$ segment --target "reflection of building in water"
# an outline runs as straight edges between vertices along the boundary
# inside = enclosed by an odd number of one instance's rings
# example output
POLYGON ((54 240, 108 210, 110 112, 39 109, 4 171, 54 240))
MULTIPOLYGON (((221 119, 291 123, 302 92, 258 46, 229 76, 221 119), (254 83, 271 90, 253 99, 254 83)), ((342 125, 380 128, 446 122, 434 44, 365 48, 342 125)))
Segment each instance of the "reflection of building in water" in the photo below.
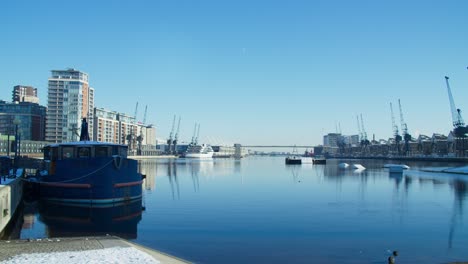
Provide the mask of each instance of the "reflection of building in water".
POLYGON ((43 203, 39 204, 40 220, 46 224, 48 237, 67 237, 90 236, 96 236, 110 234, 129 239, 133 239, 137 238, 137 226, 142 216, 142 199, 130 203, 114 204, 110 207, 84 207, 70 206, 51 203, 43 203))
POLYGON ((155 189, 155 185, 157 169, 157 165, 155 162, 143 161, 139 161, 139 166, 140 172, 144 175, 146 175, 146 180, 145 178, 143 185, 144 183, 144 189, 153 191, 155 189))

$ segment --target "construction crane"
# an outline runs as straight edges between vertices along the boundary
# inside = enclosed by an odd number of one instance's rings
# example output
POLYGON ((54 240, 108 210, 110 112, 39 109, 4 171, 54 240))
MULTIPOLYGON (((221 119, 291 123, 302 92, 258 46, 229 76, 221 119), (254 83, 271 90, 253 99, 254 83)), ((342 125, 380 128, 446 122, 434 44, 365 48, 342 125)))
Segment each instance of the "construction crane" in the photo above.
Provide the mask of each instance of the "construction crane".
POLYGON ((407 155, 410 150, 409 145, 409 143, 412 137, 411 136, 408 132, 408 130, 406 122, 404 121, 402 108, 401 105, 400 98, 398 101, 399 104, 400 118, 402 132, 404 143, 405 141, 404 153, 402 154, 407 155))
POLYGON ((169 138, 167 141, 168 147, 168 153, 171 154, 172 154, 172 149, 171 147, 173 139, 172 137, 173 137, 175 121, 176 115, 174 115, 172 124, 172 128, 170 133, 169 138))
POLYGON ((179 116, 177 128, 173 142, 174 155, 175 154, 177 154, 177 145, 179 132, 181 117, 179 116))
POLYGON ((399 155, 401 154, 400 145, 402 138, 399 134, 399 130, 397 125, 396 124, 393 109, 392 104, 390 101, 390 105, 392 124, 393 134, 395 142, 395 147, 398 154, 399 155))
POLYGON ((452 119, 454 130, 453 130, 455 137, 460 137, 464 138, 468 132, 468 127, 465 127, 465 124, 463 119, 461 115, 461 109, 456 108, 449 84, 449 77, 445 76, 447 89, 448 91, 449 101, 451 109, 452 119))

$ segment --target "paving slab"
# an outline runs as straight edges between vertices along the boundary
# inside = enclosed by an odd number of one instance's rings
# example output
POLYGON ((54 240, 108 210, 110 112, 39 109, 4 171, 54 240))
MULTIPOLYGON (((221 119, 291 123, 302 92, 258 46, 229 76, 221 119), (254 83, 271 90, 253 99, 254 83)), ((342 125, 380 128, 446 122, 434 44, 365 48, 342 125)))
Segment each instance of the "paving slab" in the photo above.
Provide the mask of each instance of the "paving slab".
POLYGON ((119 247, 124 248, 134 248, 149 255, 161 263, 166 264, 176 264, 191 263, 181 259, 143 246, 114 236, 104 236, 102 237, 87 237, 65 238, 56 238, 34 239, 22 240, 0 241, 0 262, 5 261, 19 255, 24 254, 64 252, 81 251, 106 249, 119 247))

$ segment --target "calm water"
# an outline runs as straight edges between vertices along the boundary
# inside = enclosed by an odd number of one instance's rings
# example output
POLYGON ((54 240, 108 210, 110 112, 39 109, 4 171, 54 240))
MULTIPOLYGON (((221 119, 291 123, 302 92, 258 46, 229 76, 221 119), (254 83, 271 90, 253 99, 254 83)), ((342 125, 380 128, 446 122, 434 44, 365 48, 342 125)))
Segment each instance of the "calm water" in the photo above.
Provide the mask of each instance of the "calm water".
MULTIPOLYGON (((33 203, 25 207, 23 226, 18 236, 22 238, 31 238, 99 234, 117 234, 147 246, 199 263, 384 263, 392 250, 399 250, 398 263, 436 263, 468 259, 468 188, 468 176, 455 178, 437 174, 410 172, 402 177, 392 177, 380 167, 385 163, 376 161, 359 161, 369 169, 360 172, 338 169, 338 161, 332 161, 325 165, 284 165, 284 158, 268 157, 249 157, 239 161, 233 160, 196 161, 178 160, 158 160, 141 164, 141 171, 147 175, 143 202, 107 209, 67 208, 33 203)), ((420 166, 441 166, 441 164, 420 164, 410 164, 414 168, 420 166)))

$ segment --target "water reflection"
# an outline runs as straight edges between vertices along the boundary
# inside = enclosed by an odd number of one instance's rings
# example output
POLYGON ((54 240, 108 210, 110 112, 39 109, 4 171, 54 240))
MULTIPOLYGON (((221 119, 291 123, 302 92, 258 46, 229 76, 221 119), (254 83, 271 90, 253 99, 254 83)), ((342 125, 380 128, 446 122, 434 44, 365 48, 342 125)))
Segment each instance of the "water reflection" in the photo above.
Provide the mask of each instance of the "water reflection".
POLYGON ((303 168, 300 168, 300 165, 287 165, 286 167, 290 172, 291 173, 293 182, 296 183, 301 182, 300 178, 299 177, 299 171, 303 168))
POLYGON ((190 179, 194 192, 199 192, 201 187, 200 178, 208 179, 209 180, 226 175, 237 174, 241 176, 241 183, 245 179, 241 172, 242 165, 242 160, 226 159, 208 159, 204 160, 180 158, 178 159, 159 159, 140 161, 140 171, 147 176, 144 184, 146 191, 154 191, 156 188, 156 177, 163 177, 167 179, 171 195, 173 200, 180 200, 181 194, 182 186, 186 179, 190 179))
POLYGON ((43 202, 39 203, 40 220, 47 225, 46 230, 48 237, 72 237, 83 236, 114 235, 129 239, 133 239, 137 238, 137 226, 142 217, 142 200, 138 200, 130 203, 126 203, 114 204, 109 207, 82 207, 65 205, 47 202, 43 202))
POLYGON ((144 181, 144 186, 145 190, 152 191, 154 191, 156 184, 156 180, 157 168, 156 163, 152 162, 142 161, 140 161, 139 165, 139 169, 142 174, 146 175, 146 177, 144 181))
POLYGON ((451 249, 453 244, 453 240, 457 227, 463 224, 462 220, 463 218, 463 204, 467 196, 468 196, 467 183, 466 181, 454 180, 451 185, 454 191, 454 201, 453 205, 449 231, 448 247, 451 249))
POLYGON ((175 199, 175 192, 177 195, 177 199, 180 199, 180 189, 178 180, 177 175, 177 169, 176 162, 172 162, 167 165, 167 175, 170 183, 172 196, 173 200, 175 199), (176 192, 173 190, 176 189, 176 192))
MULTIPOLYGON (((210 162, 176 159, 141 162, 140 170, 146 175, 144 198, 146 209, 144 217, 138 223, 138 237, 135 242, 185 258, 197 263, 287 263, 292 259, 297 263, 384 263, 388 256, 386 249, 396 249, 401 253, 397 263, 445 263, 451 261, 467 259, 468 230, 466 225, 467 191, 468 177, 461 175, 446 175, 438 173, 423 173, 416 168, 426 166, 409 164, 413 170, 394 176, 381 167, 387 162, 358 160, 345 162, 350 164, 359 163, 367 168, 361 172, 351 169, 339 170, 338 165, 341 161, 331 161, 324 166, 285 166, 283 158, 269 158, 249 157, 242 160, 214 160, 210 162)), ((76 223, 56 224, 64 214, 57 213, 50 219, 41 216, 40 221, 31 222, 32 217, 25 217, 24 227, 43 228, 47 231, 26 232, 22 237, 42 237, 67 231, 76 223)), ((89 222, 92 216, 80 217, 79 226, 84 219, 89 222)))

